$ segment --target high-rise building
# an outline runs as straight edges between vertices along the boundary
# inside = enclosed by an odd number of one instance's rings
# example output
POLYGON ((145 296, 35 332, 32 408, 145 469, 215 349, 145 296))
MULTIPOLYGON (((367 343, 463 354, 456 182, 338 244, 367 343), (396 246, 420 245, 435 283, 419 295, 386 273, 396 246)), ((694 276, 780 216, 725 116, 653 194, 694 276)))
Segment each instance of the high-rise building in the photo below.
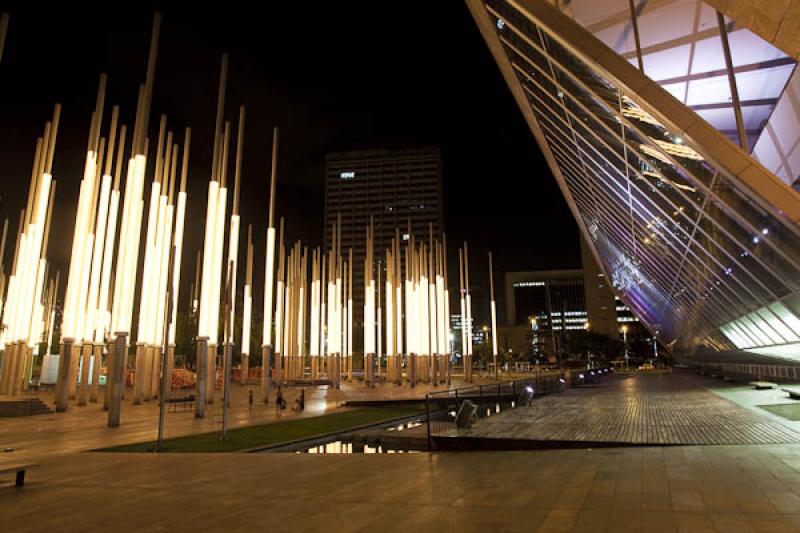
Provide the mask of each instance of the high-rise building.
POLYGON ((679 356, 702 357, 705 352, 747 352, 752 359, 767 355, 800 361, 800 195, 793 189, 800 169, 800 106, 797 101, 800 73, 795 67, 799 48, 790 45, 798 32, 779 31, 781 19, 761 16, 762 2, 706 0, 623 1, 465 0, 608 283, 653 335, 679 356))
POLYGON ((638 328, 639 321, 619 298, 615 297, 603 273, 599 271, 593 258, 585 255, 589 250, 583 250, 584 269, 578 269, 505 272, 505 298, 507 327, 531 327, 533 331, 533 343, 540 351, 552 354, 558 351, 563 335, 570 331, 586 330, 613 338, 620 338, 622 325, 638 328))
POLYGON ((341 246, 344 253, 353 247, 354 321, 360 324, 363 313, 363 267, 366 231, 371 218, 374 222, 374 251, 376 261, 381 261, 395 234, 395 228, 400 228, 401 239, 407 239, 410 231, 417 237, 427 240, 431 224, 435 235, 443 230, 442 166, 440 149, 434 145, 402 149, 385 149, 329 153, 326 157, 325 180, 325 250, 331 246, 331 226, 341 217, 341 246))
POLYGON ((623 304, 618 305, 614 295, 609 285, 609 281, 598 265, 585 239, 581 238, 581 254, 587 315, 591 331, 611 337, 618 335, 621 313, 629 312, 623 304))

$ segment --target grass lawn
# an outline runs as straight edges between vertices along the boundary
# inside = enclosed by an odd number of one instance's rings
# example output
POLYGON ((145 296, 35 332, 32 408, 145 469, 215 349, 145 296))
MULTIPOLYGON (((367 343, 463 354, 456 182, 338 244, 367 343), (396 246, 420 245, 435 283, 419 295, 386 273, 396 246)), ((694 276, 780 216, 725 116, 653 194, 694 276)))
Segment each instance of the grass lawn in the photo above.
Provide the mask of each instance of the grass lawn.
MULTIPOLYGON (((165 440, 163 451, 179 453, 198 453, 233 452, 261 446, 273 445, 301 439, 309 438, 334 432, 344 431, 361 426, 422 413, 425 408, 421 405, 401 405, 395 406, 369 407, 314 417, 300 418, 260 425, 229 429, 227 441, 219 441, 220 432, 206 433, 173 438, 165 440)), ((115 452, 149 452, 154 450, 155 441, 147 441, 101 449, 96 451, 115 452)))

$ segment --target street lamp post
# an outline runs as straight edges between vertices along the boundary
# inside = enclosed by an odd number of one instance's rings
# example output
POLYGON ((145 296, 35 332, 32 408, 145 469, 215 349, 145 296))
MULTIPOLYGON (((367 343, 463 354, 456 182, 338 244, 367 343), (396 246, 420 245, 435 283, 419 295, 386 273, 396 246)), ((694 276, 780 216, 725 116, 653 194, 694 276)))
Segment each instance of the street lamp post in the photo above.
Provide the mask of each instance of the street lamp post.
POLYGON ((629 359, 628 342, 627 338, 628 326, 624 324, 621 329, 623 335, 624 347, 624 357, 626 366, 626 370, 629 370, 629 359))
MULTIPOLYGON (((592 366, 591 355, 590 350, 587 346, 587 368, 591 368, 592 366)), ((590 321, 587 320, 584 324, 584 329, 588 334, 591 326, 590 321)))

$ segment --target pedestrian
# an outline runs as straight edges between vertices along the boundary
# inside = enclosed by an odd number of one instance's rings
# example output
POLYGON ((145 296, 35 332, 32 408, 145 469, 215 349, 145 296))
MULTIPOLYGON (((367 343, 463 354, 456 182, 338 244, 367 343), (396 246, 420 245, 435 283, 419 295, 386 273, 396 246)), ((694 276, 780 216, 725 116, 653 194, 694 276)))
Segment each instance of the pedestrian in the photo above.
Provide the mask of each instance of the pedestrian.
POLYGON ((304 411, 305 398, 304 397, 304 389, 301 389, 301 391, 299 399, 299 411, 302 412, 304 411))
POLYGON ((248 400, 249 406, 249 410, 252 411, 253 403, 253 391, 251 388, 249 391, 249 396, 248 400))
POLYGON ((280 412, 286 408, 286 403, 283 397, 282 388, 279 386, 277 393, 276 400, 276 410, 279 415, 281 413, 280 412))

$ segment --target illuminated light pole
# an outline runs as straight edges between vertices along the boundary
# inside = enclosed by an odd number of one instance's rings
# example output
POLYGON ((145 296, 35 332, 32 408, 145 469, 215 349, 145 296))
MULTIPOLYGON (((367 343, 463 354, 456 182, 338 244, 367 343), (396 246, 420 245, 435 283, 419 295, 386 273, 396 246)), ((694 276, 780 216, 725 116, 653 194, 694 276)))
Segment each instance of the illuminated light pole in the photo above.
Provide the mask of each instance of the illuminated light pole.
POLYGON ((377 282, 373 282, 374 298, 377 298, 376 316, 377 318, 377 335, 376 339, 377 349, 376 360, 377 376, 380 378, 383 352, 383 342, 381 294, 382 290, 381 281, 381 264, 379 260, 377 267, 377 282))
MULTIPOLYGON (((171 275, 172 279, 171 287, 169 291, 171 299, 171 315, 167 335, 168 339, 167 348, 167 371, 166 382, 171 385, 171 378, 174 365, 174 353, 176 341, 176 332, 177 310, 181 271, 183 243, 185 227, 185 216, 187 197, 186 187, 188 176, 188 166, 191 138, 191 129, 186 127, 184 139, 180 186, 177 198, 176 216, 174 234, 174 251, 171 275)), ((173 161, 177 161, 177 154, 173 157, 173 161)), ((175 179, 173 175, 172 186, 174 187, 175 179)))
POLYGON ((492 347, 493 361, 495 372, 495 379, 499 381, 498 358, 497 335, 496 310, 496 304, 494 292, 493 261, 493 257, 491 252, 488 253, 489 261, 490 293, 491 303, 490 301, 491 321, 492 347))
POLYGON ((299 285, 297 289, 297 297, 298 301, 296 311, 297 321, 295 330, 297 355, 296 374, 296 378, 301 379, 305 379, 305 358, 306 352, 305 348, 306 324, 306 318, 307 308, 306 301, 308 297, 307 279, 308 253, 307 247, 303 247, 302 259, 298 255, 299 275, 299 285))
POLYGON ((413 236, 411 234, 410 221, 408 224, 408 239, 406 247, 405 262, 405 299, 406 303, 405 307, 406 333, 406 368, 409 385, 412 388, 416 386, 417 376, 417 362, 416 358, 417 342, 416 319, 417 310, 414 283, 415 269, 413 236))
POLYGON ((396 228, 395 232, 393 281, 395 294, 395 332, 396 340, 394 370, 395 374, 394 382, 398 385, 402 385, 403 373, 402 375, 403 357, 403 280, 401 276, 401 262, 400 235, 399 228, 396 228))
POLYGON ((437 282, 437 292, 439 293, 440 331, 439 337, 440 347, 439 369, 440 373, 440 382, 450 384, 449 369, 450 340, 449 323, 449 292, 447 288, 446 255, 447 251, 446 246, 446 238, 443 233, 442 242, 439 246, 440 253, 439 264, 440 273, 437 282))
MULTIPOLYGON (((235 308, 235 300, 238 264, 239 246, 240 220, 239 208, 241 167, 243 152, 245 117, 245 107, 240 105, 240 111, 237 138, 237 146, 234 175, 233 205, 230 220, 228 257, 227 261, 230 280, 230 289, 232 296, 228 310, 230 314, 228 324, 234 324, 235 308)), ((236 340, 232 337, 224 339, 226 343, 234 344, 236 340)), ((225 331, 225 335, 233 334, 234 329, 232 327, 225 331)))
MULTIPOLYGON (((179 144, 172 144, 172 148, 167 157, 164 164, 165 188, 167 184, 165 218, 161 225, 159 238, 157 244, 160 253, 159 259, 158 283, 156 297, 157 309, 155 327, 151 334, 154 339, 154 356, 152 360, 151 385, 152 398, 158 398, 161 388, 160 371, 167 372, 167 379, 171 370, 169 351, 169 332, 172 319, 172 291, 170 287, 172 273, 170 259, 175 244, 175 224, 176 220, 175 203, 175 191, 177 180, 177 163, 179 155, 179 144)), ((170 135, 167 141, 171 141, 170 135)))
POLYGON ((108 409, 108 427, 119 427, 121 414, 121 401, 124 394, 128 344, 128 337, 131 327, 139 249, 143 203, 144 180, 147 163, 147 135, 160 29, 161 15, 155 12, 151 36, 145 83, 139 87, 139 97, 132 139, 132 155, 128 163, 118 248, 116 272, 114 278, 114 295, 112 301, 111 324, 110 330, 115 338, 110 356, 107 387, 110 387, 108 409))
MULTIPOLYGON (((100 159, 105 158, 105 168, 102 173, 100 188, 99 203, 96 208, 95 225, 93 232, 93 247, 88 298, 85 310, 86 318, 83 339, 85 356, 83 362, 83 370, 78 405, 85 405, 88 393, 90 402, 97 402, 99 390, 99 379, 103 347, 102 323, 103 315, 100 305, 100 296, 105 248, 108 232, 115 223, 109 220, 109 216, 116 216, 111 210, 112 168, 117 131, 119 107, 113 106, 109 137, 106 155, 101 151, 100 159), (91 380, 89 370, 91 364, 91 380)), ((100 172, 100 165, 96 171, 100 172)))
MULTIPOLYGON (((226 299, 225 309, 228 314, 222 322, 228 325, 224 331, 223 369, 225 393, 227 394, 228 380, 231 374, 230 364, 232 347, 235 342, 234 335, 235 301, 237 272, 238 266, 239 242, 240 225, 239 204, 241 168, 243 149, 245 118, 245 107, 240 105, 234 173, 233 203, 229 225, 229 234, 228 245, 226 299)), ((226 136, 223 160, 227 169, 228 131, 226 122, 226 136)))
POLYGON ((437 351, 439 355, 437 359, 438 375, 438 384, 447 382, 447 355, 448 349, 447 318, 447 308, 446 297, 447 293, 445 284, 444 261, 444 256, 445 252, 442 243, 437 242, 436 247, 436 321, 438 345, 437 351))
MULTIPOLYGON (((103 345, 108 345, 107 370, 106 383, 104 399, 104 409, 108 409, 111 394, 110 377, 113 355, 113 345, 107 342, 111 334, 111 310, 109 305, 111 285, 111 271, 114 259, 117 228, 119 214, 121 170, 124 163, 124 155, 127 129, 124 123, 120 128, 114 172, 114 181, 111 189, 103 254, 102 267, 98 300, 94 342, 95 346, 95 360, 100 361, 102 357, 103 345)), ((99 366, 98 366, 95 382, 99 389, 99 366)), ((95 400, 97 400, 97 392, 95 392, 95 400)), ((111 149, 108 156, 112 156, 111 149)), ((111 173, 110 167, 107 174, 111 173)))
POLYGON ((315 248, 312 253, 310 300, 309 341, 309 349, 311 377, 312 381, 318 380, 319 374, 319 278, 319 249, 315 248))
MULTIPOLYGON (((81 184, 67 287, 62 328, 62 343, 70 349, 63 348, 59 360, 59 378, 56 389, 56 397, 57 411, 65 411, 68 397, 72 395, 75 382, 76 362, 72 361, 73 342, 79 344, 84 335, 80 328, 80 316, 86 313, 86 303, 82 297, 84 281, 88 283, 88 276, 90 269, 89 262, 91 258, 90 213, 93 208, 93 199, 96 168, 96 152, 88 150, 83 179, 81 184)), ((101 77, 101 94, 104 86, 104 77, 101 77)), ((85 358, 87 367, 88 373, 88 358, 85 358)), ((92 132, 96 126, 92 123, 92 132)), ((98 104, 102 97, 98 96, 98 104)), ((90 144, 94 141, 90 138, 90 144)))
POLYGON ((375 343, 375 310, 373 301, 374 295, 374 287, 375 283, 374 278, 372 256, 373 236, 372 238, 373 224, 372 218, 366 230, 366 255, 364 263, 364 374, 365 384, 370 387, 374 387, 375 355, 376 348, 375 343))
POLYGON ((460 298, 460 309, 461 341, 462 363, 464 379, 466 382, 468 379, 467 365, 468 359, 467 339, 466 328, 466 303, 464 283, 464 272, 463 249, 459 248, 459 272, 460 284, 459 288, 460 298))
POLYGON ((329 369, 328 360, 328 346, 327 341, 328 325, 328 311, 326 303, 328 298, 328 273, 327 254, 323 253, 320 258, 319 291, 319 358, 320 374, 324 374, 328 376, 329 369))
POLYGON ((30 307, 28 313, 27 323, 22 324, 20 343, 20 350, 19 373, 13 393, 18 394, 23 391, 27 390, 36 356, 42 336, 42 325, 44 310, 42 302, 46 271, 48 266, 45 256, 47 248, 55 189, 55 181, 51 180, 47 191, 47 177, 50 173, 49 169, 45 167, 42 177, 37 201, 34 205, 35 225, 31 225, 34 237, 31 241, 29 264, 33 267, 29 275, 29 282, 32 288, 30 307))
POLYGON ((466 292, 465 299, 467 323, 466 326, 467 330, 466 334, 467 340, 467 350, 469 359, 468 370, 468 382, 473 382, 472 363, 473 351, 472 312, 470 287, 469 278, 469 268, 468 245, 466 241, 464 243, 464 267, 465 289, 466 292))
POLYGON ((224 182, 224 151, 222 147, 226 145, 230 127, 226 124, 224 137, 222 132, 228 61, 228 54, 222 54, 215 124, 211 179, 209 183, 203 253, 203 259, 198 328, 196 374, 195 417, 202 419, 205 415, 206 403, 213 403, 217 334, 219 312, 219 290, 224 232, 227 189, 224 182))
POLYGON ((285 292, 284 288, 285 274, 285 253, 283 239, 284 241, 284 221, 281 216, 279 224, 279 237, 276 291, 275 336, 274 373, 273 380, 280 386, 283 380, 283 369, 282 360, 284 352, 283 340, 284 338, 284 306, 285 292))
POLYGON ((213 404, 216 396, 218 331, 219 327, 221 287, 227 204, 227 183, 228 151, 230 140, 230 122, 225 122, 224 134, 222 138, 222 145, 220 150, 218 175, 220 182, 220 186, 217 197, 217 204, 215 216, 215 227, 212 270, 212 296, 210 301, 209 310, 210 315, 208 324, 211 333, 209 337, 207 403, 213 404))
MULTIPOLYGON (((344 322, 344 332, 345 344, 344 351, 347 361, 347 369, 348 381, 352 381, 353 377, 353 358, 354 354, 353 347, 353 313, 354 309, 353 286, 353 269, 354 265, 352 248, 348 248, 348 259, 346 263, 346 267, 341 275, 346 276, 346 303, 344 309, 341 311, 344 322)), ((342 225, 339 223, 339 229, 342 225)))
MULTIPOLYGON (((156 160, 155 174, 151 185, 144 252, 144 265, 142 273, 140 298, 138 312, 139 318, 136 351, 134 393, 134 405, 141 404, 143 400, 150 400, 152 383, 151 373, 153 369, 152 360, 154 356, 153 346, 156 340, 152 335, 152 331, 157 327, 157 297, 159 272, 160 250, 157 245, 157 238, 163 238, 160 220, 165 217, 166 199, 161 202, 162 178, 164 163, 164 139, 166 127, 166 116, 161 115, 156 160)), ((171 134, 166 144, 171 144, 171 134)))
MULTIPOLYGON (((85 189, 80 192, 86 195, 83 220, 80 228, 81 232, 79 241, 73 241, 73 252, 77 251, 80 257, 80 266, 68 285, 68 293, 72 288, 71 323, 71 336, 75 339, 74 357, 71 361, 68 385, 70 398, 77 398, 79 406, 85 405, 88 398, 89 376, 93 351, 90 312, 92 292, 92 282, 96 281, 98 265, 94 259, 95 242, 103 238, 96 239, 95 223, 98 215, 98 209, 105 210, 107 206, 98 206, 98 197, 101 187, 105 140, 100 136, 105 98, 106 77, 102 73, 90 132, 87 153, 93 155, 86 166, 84 182, 85 189), (75 384, 80 377, 80 388, 75 384)), ((70 262, 70 276, 76 264, 70 262)))
MULTIPOLYGON (((21 243, 25 217, 25 209, 22 209, 20 213, 14 252, 12 256, 12 264, 8 281, 8 290, 4 307, 2 321, 2 339, 3 359, 2 374, 0 374, 0 394, 7 394, 7 390, 11 379, 11 368, 14 361, 13 344, 11 330, 11 318, 13 314, 17 290, 16 267, 20 247, 21 243)), ((38 138, 37 143, 36 154, 34 160, 34 173, 36 170, 41 150, 42 138, 38 138)))
POLYGON ((271 369, 273 354, 272 334, 273 322, 273 306, 275 267, 275 238, 274 215, 275 208, 278 140, 278 129, 274 127, 273 136, 271 171, 269 193, 268 225, 266 237, 264 301, 264 319, 262 337, 262 354, 261 399, 264 403, 268 403, 269 390, 271 381, 271 369))
POLYGON ((433 381, 434 385, 438 385, 438 377, 436 371, 436 365, 438 357, 438 314, 436 296, 436 274, 434 268, 434 263, 435 243, 433 237, 432 222, 429 225, 429 237, 426 257, 422 259, 427 262, 425 294, 427 301, 428 320, 427 323, 429 348, 427 358, 427 370, 426 374, 427 378, 427 382, 433 381))
POLYGON ((249 375, 249 361, 252 305, 252 280, 253 258, 252 225, 248 225, 247 249, 246 258, 245 283, 243 294, 242 332, 241 349, 241 367, 240 384, 246 385, 249 375))
POLYGON ((45 357, 50 357, 55 327, 55 312, 56 302, 60 281, 60 271, 56 271, 55 279, 51 279, 51 286, 49 291, 47 311, 48 311, 48 321, 46 333, 46 344, 45 357))
POLYGON ((385 252, 386 266, 385 295, 385 309, 386 353, 387 357, 386 372, 386 379, 387 383, 391 383, 395 381, 396 377, 395 360, 396 352, 395 326, 394 315, 395 308, 393 300, 394 298, 394 263, 393 254, 395 243, 393 239, 391 245, 391 250, 387 249, 385 252))
POLYGON ((626 370, 630 370, 629 363, 628 339, 627 337, 628 329, 627 324, 621 327, 621 331, 623 335, 624 349, 624 357, 626 366, 626 370))

